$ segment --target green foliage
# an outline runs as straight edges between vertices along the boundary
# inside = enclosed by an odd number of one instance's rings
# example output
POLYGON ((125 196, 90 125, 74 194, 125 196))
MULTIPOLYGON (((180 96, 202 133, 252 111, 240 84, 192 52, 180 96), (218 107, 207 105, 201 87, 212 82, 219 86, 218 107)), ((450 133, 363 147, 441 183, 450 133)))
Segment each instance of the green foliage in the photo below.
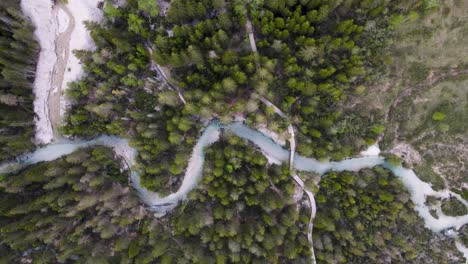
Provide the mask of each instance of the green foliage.
POLYGON ((437 112, 434 112, 432 116, 432 120, 437 121, 441 121, 445 119, 446 115, 444 113, 436 111, 437 112))
POLYGON ((468 246, 468 224, 467 226, 466 224, 462 226, 459 231, 460 237, 461 242, 463 243, 465 247, 468 246))
POLYGON ((392 166, 396 167, 401 165, 402 161, 398 156, 391 154, 385 156, 386 158, 386 162, 387 162, 392 166))
POLYGON ((462 216, 468 214, 468 209, 464 204, 454 197, 450 198, 442 201, 442 205, 441 207, 442 211, 445 215, 452 216, 462 216))
POLYGON ((453 188, 450 190, 460 195, 463 199, 468 200, 468 189, 463 187, 460 189, 453 188))
POLYGON ((423 5, 424 9, 428 10, 436 8, 438 8, 440 4, 439 0, 424 0, 423 3, 423 5))
POLYGON ((20 10, 19 1, 15 1, 6 0, 0 2, 0 147, 0 162, 9 159, 32 149, 34 145, 32 141, 34 125, 32 84, 34 80, 35 74, 36 60, 39 48, 33 36, 33 27, 29 21, 21 14, 20 10))
POLYGON ((415 62, 411 64, 408 70, 409 72, 409 74, 412 78, 411 82, 415 83, 423 81, 428 76, 429 72, 429 68, 425 65, 421 63, 415 62))
MULTIPOLYGON (((123 232, 135 232, 135 227, 130 226, 142 217, 143 209, 139 204, 138 198, 130 193, 129 189, 121 184, 126 182, 126 173, 120 173, 120 164, 114 160, 112 150, 102 147, 97 147, 93 149, 82 149, 64 158, 46 164, 42 163, 19 173, 15 175, 10 175, 0 182, 2 187, 0 203, 0 236, 1 242, 17 252, 24 252, 36 248, 27 256, 38 263, 49 263, 64 262, 78 256, 83 262, 99 259, 113 258, 114 241, 120 237, 123 232)), ((119 258, 124 259, 118 252, 119 258)))
POLYGON ((374 125, 371 130, 373 134, 374 133, 376 135, 378 135, 382 133, 385 129, 386 128, 382 125, 374 125))
POLYGON ((413 169, 418 176, 422 181, 427 182, 431 184, 433 189, 436 190, 441 190, 445 188, 446 188, 446 182, 443 177, 442 177, 438 174, 434 172, 430 166, 425 166, 425 164, 420 164, 422 165, 415 166, 413 169))
POLYGON ((318 263, 374 263, 384 259, 397 263, 420 263, 430 259, 438 263, 447 263, 452 255, 443 249, 453 245, 441 240, 430 240, 431 231, 424 227, 423 220, 419 219, 407 192, 400 181, 390 171, 378 166, 375 170, 365 169, 355 173, 350 172, 332 173, 325 175, 320 183, 320 189, 317 195, 317 215, 314 221, 314 232, 313 237, 315 253, 318 263))
POLYGON ((138 9, 149 14, 151 18, 152 17, 156 17, 159 13, 159 7, 156 1, 150 0, 138 0, 138 9))
POLYGON ((168 22, 173 23, 185 23, 190 22, 196 19, 201 19, 205 18, 214 7, 219 8, 221 6, 216 6, 212 1, 206 0, 201 1, 187 0, 189 1, 181 0, 173 0, 171 4, 167 14, 167 18, 168 22))

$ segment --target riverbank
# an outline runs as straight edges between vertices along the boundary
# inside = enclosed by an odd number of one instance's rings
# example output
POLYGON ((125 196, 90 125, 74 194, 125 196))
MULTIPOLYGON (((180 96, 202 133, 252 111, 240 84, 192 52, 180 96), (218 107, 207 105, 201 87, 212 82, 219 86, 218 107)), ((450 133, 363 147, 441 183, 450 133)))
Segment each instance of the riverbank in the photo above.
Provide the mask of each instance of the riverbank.
POLYGON ((78 1, 72 0, 66 5, 61 4, 53 5, 51 1, 22 0, 21 7, 24 14, 29 17, 36 28, 35 35, 41 47, 37 68, 37 72, 33 91, 35 95, 34 108, 36 114, 35 123, 35 142, 40 145, 63 139, 59 131, 61 120, 66 111, 68 103, 64 95, 69 82, 75 81, 82 77, 84 72, 79 59, 73 54, 73 50, 91 50, 95 48, 93 41, 85 25, 84 21, 99 21, 102 17, 102 11, 98 7, 98 3, 93 0, 78 1))
POLYGON ((57 60, 55 52, 55 43, 58 28, 57 21, 57 9, 53 8, 52 1, 22 0, 21 5, 22 12, 30 19, 36 28, 34 34, 38 41, 41 48, 37 64, 36 77, 33 86, 33 92, 35 97, 34 101, 35 123, 35 138, 34 140, 36 144, 49 144, 53 139, 53 135, 52 126, 50 122, 48 101, 54 72, 54 67, 57 60))

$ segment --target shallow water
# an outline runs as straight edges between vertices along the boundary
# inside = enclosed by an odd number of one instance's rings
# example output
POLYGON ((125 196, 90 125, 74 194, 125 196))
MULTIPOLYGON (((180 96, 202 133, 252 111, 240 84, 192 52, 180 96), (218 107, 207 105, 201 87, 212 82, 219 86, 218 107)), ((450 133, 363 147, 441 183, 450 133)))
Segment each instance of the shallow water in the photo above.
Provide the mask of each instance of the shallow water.
POLYGON ((100 145, 113 148, 117 155, 123 157, 130 166, 134 164, 134 157, 137 152, 128 145, 128 140, 119 137, 103 135, 94 139, 86 141, 82 140, 65 140, 59 143, 50 144, 46 146, 36 149, 34 152, 25 154, 18 157, 13 161, 5 164, 0 165, 0 173, 6 173, 15 171, 26 166, 42 162, 52 161, 72 153, 78 149, 93 146, 100 145))

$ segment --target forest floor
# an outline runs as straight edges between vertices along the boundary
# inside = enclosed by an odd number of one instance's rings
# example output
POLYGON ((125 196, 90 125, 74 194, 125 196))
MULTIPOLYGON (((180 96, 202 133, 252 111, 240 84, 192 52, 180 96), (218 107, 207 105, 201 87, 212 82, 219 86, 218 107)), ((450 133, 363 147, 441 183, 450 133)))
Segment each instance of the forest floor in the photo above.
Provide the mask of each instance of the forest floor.
POLYGON ((378 138, 381 150, 400 156, 408 165, 412 166, 422 180, 431 182, 436 188, 465 188, 468 181, 468 99, 468 72, 466 43, 468 43, 468 2, 464 1, 451 0, 442 2, 434 12, 411 23, 401 25, 397 32, 391 50, 393 62, 385 75, 376 84, 368 88, 365 95, 349 100, 347 108, 363 113, 376 112, 382 117, 386 132, 378 138), (434 120, 433 116, 436 111, 445 114, 444 120, 434 120))

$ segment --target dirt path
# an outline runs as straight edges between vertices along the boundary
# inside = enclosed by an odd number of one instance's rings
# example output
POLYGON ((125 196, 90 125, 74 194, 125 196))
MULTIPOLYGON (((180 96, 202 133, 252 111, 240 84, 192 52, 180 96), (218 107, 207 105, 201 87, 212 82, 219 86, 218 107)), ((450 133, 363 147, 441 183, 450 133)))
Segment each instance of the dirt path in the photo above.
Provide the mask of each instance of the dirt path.
POLYGON ((250 17, 249 19, 248 17, 246 25, 246 29, 249 35, 249 39, 252 51, 252 52, 256 53, 257 51, 257 49, 254 34, 252 25, 250 17))
POLYGON ((155 62, 151 57, 152 57, 153 50, 149 47, 147 47, 147 49, 150 54, 150 68, 151 70, 155 70, 157 71, 159 75, 168 86, 170 89, 177 92, 180 100, 182 101, 185 106, 186 102, 186 101, 181 91, 182 90, 178 87, 169 82, 169 78, 166 73, 166 72, 163 68, 163 67, 156 63, 155 62))
POLYGON ((295 133, 294 128, 292 124, 291 123, 288 127, 288 131, 290 135, 290 140, 289 138, 290 144, 290 169, 291 171, 294 167, 294 161, 296 146, 295 133))
POLYGON ((313 240, 312 236, 313 228, 313 222, 315 218, 316 214, 316 204, 314 196, 312 192, 306 189, 304 181, 296 174, 292 177, 296 182, 302 189, 307 195, 309 199, 311 210, 311 214, 309 220, 307 236, 309 244, 311 245, 311 263, 316 264, 315 254, 313 246, 313 240))
POLYGON ((59 10, 64 11, 68 17, 68 25, 65 31, 58 34, 55 43, 55 51, 57 59, 54 70, 48 97, 48 114, 53 132, 53 138, 56 142, 63 138, 59 132, 60 123, 61 123, 60 109, 62 93, 62 86, 65 72, 68 62, 70 51, 70 45, 71 35, 75 27, 75 19, 72 14, 66 6, 61 3, 54 8, 54 17, 58 19, 58 14, 59 10))

